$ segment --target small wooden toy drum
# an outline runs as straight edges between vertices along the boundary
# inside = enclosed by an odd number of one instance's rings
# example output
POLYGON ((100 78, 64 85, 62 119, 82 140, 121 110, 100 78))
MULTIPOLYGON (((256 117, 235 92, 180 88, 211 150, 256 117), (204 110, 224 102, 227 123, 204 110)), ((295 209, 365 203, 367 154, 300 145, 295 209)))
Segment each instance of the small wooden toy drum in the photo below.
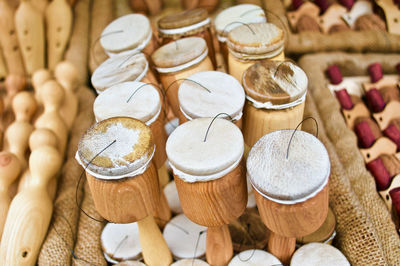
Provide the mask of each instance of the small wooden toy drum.
POLYGON ((133 54, 141 52, 150 56, 158 46, 156 38, 154 37, 149 19, 145 16, 140 14, 129 14, 118 18, 111 22, 103 31, 101 35, 100 42, 106 53, 111 57, 117 54, 124 53, 128 53, 133 54))
POLYGON ((228 56, 227 37, 230 31, 244 24, 255 23, 259 23, 266 22, 266 17, 263 9, 257 5, 251 4, 241 4, 239 5, 233 6, 225 9, 218 14, 215 18, 214 22, 216 33, 219 43, 220 49, 224 58, 224 62, 228 62, 228 56))
POLYGON ((151 130, 154 137, 154 141, 156 148, 153 161, 157 169, 161 187, 164 187, 169 181, 169 177, 166 165, 167 158, 165 150, 165 145, 167 138, 164 128, 165 120, 165 115, 163 111, 160 96, 158 90, 151 85, 141 82, 125 82, 112 86, 103 93, 96 97, 93 107, 93 109, 97 122, 113 117, 123 116, 137 119, 145 123, 151 130))
POLYGON ((188 37, 166 44, 155 51, 152 56, 153 61, 160 76, 161 83, 166 91, 167 98, 175 115, 179 116, 178 88, 181 81, 176 81, 179 80, 184 79, 195 73, 206 71, 213 70, 212 64, 208 55, 208 49, 204 39, 197 37, 188 37))
POLYGON ((76 158, 81 165, 85 167, 87 180, 90 188, 96 209, 103 218, 115 223, 127 223, 138 222, 141 247, 146 264, 153 265, 169 265, 172 261, 172 257, 158 227, 152 217, 159 203, 160 191, 156 169, 152 161, 155 149, 152 132, 146 124, 136 119, 125 117, 116 117, 104 120, 93 125, 82 137, 79 144, 76 158))
POLYGON ((213 64, 214 68, 216 67, 215 53, 213 39, 213 35, 211 32, 211 21, 206 10, 202 8, 198 8, 194 9, 188 10, 178 13, 176 13, 162 17, 158 22, 158 27, 159 35, 162 39, 162 44, 166 44, 173 41, 186 37, 199 37, 203 38, 206 42, 208 49, 208 54, 213 64))
POLYGON ((317 230, 326 219, 328 211, 328 181, 330 173, 330 163, 328 154, 323 144, 311 134, 302 131, 286 130, 279 130, 270 133, 261 138, 252 148, 247 159, 247 173, 253 187, 259 212, 264 223, 271 231, 267 249, 287 265, 295 249, 296 238, 307 235, 317 230))
POLYGON ((125 53, 117 54, 109 58, 100 65, 94 72, 91 78, 91 82, 97 93, 99 94, 103 92, 107 89, 112 86, 123 82, 132 81, 140 81, 148 83, 157 83, 155 76, 149 68, 149 64, 147 60, 145 55, 142 53, 135 54, 130 52, 123 52, 125 53))
POLYGON ((246 147, 245 157, 247 157, 248 150, 263 136, 272 131, 280 129, 294 129, 303 119, 303 115, 308 82, 307 77, 303 70, 296 65, 290 62, 264 61, 255 64, 245 71, 242 84, 246 92, 246 103, 244 109, 244 122, 243 131, 246 147))
POLYGON ((228 61, 229 73, 241 82, 244 71, 256 62, 264 60, 270 60, 283 61, 285 57, 284 54, 284 41, 285 39, 283 30, 271 23, 252 23, 250 24, 242 25, 230 31, 228 35, 227 44, 229 53, 228 54, 228 61))
POLYGON ((280 261, 276 257, 269 253, 263 250, 255 249, 248 249, 250 250, 243 251, 239 253, 229 262, 228 266, 242 266, 263 265, 269 265, 273 266, 274 265, 279 266, 277 265, 282 265, 280 261))
POLYGON ((243 87, 241 85, 236 79, 229 75, 222 72, 214 71, 204 71, 189 76, 188 79, 181 83, 178 92, 178 96, 180 107, 180 111, 179 120, 181 124, 196 118, 209 117, 214 117, 220 113, 228 114, 231 117, 225 117, 235 123, 240 129, 242 125, 242 112, 245 101, 245 95, 243 87))
POLYGON ((232 244, 227 224, 239 217, 245 209, 247 200, 247 190, 244 165, 242 159, 244 148, 242 135, 238 127, 227 120, 216 118, 210 127, 213 118, 198 118, 180 125, 168 138, 166 147, 168 156, 173 172, 182 208, 186 216, 195 223, 208 227, 206 245, 206 253, 207 261, 212 265, 227 265, 233 254, 232 244), (205 136, 208 130, 207 139, 205 136))

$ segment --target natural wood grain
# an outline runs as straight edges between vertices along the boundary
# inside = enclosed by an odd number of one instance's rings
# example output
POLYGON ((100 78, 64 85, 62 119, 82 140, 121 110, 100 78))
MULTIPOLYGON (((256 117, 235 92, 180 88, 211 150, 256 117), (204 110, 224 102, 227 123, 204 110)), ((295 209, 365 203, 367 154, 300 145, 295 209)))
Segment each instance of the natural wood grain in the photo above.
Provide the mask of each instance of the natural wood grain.
POLYGON ((73 25, 70 39, 68 47, 65 53, 65 59, 70 62, 75 66, 78 71, 78 80, 80 85, 87 84, 88 74, 89 43, 90 21, 91 17, 90 0, 79 0, 74 7, 74 21, 73 25))
POLYGON ((8 4, 6 0, 0 0, 0 45, 2 48, 4 57, 7 67, 8 73, 11 73, 19 75, 25 75, 25 69, 23 60, 19 46, 14 19, 14 9, 8 4))
POLYGON ((9 189, 11 185, 18 177, 21 170, 21 166, 19 161, 17 157, 13 154, 9 152, 3 152, 0 152, 0 238, 1 238, 9 207, 11 202, 11 198, 9 195, 9 189))
MULTIPOLYGON (((253 106, 246 100, 244 111, 244 115, 243 119, 244 121, 243 130, 244 140, 247 145, 251 147, 263 136, 268 133, 280 129, 294 129, 303 119, 303 115, 305 103, 304 102, 294 107, 281 110, 276 110, 258 109, 253 106)), ((301 129, 301 126, 298 127, 301 129)))
POLYGON ((18 158, 21 164, 21 168, 23 172, 27 168, 27 164, 26 153, 27 152, 30 134, 33 132, 34 128, 31 122, 32 117, 36 110, 37 105, 33 95, 31 92, 23 91, 25 92, 19 92, 13 99, 12 108, 16 119, 7 129, 5 133, 5 140, 4 138, 5 149, 15 154, 18 158))
POLYGON ((148 169, 143 174, 136 176, 115 181, 102 180, 94 177, 87 173, 86 174, 87 179, 93 198, 97 210, 101 216, 111 222, 120 223, 129 223, 138 221, 143 219, 150 215, 154 215, 156 209, 159 204, 159 195, 160 195, 156 169, 152 162, 148 169))
POLYGON ((360 149, 360 152, 366 164, 376 159, 381 155, 386 154, 392 154, 396 153, 397 147, 397 146, 393 141, 386 137, 380 137, 370 148, 366 149, 360 149))
POLYGON ((155 222, 153 217, 150 215, 143 219, 138 221, 139 234, 143 257, 146 265, 153 266, 166 266, 171 264, 173 262, 171 253, 168 248, 167 244, 155 222))
POLYGON ((182 81, 175 81, 178 80, 187 78, 191 75, 199 72, 206 71, 212 71, 213 67, 210 59, 211 58, 207 57, 199 63, 186 69, 182 70, 178 72, 170 73, 159 73, 161 82, 166 92, 167 97, 171 107, 175 115, 178 116, 179 114, 178 88, 182 81), (176 82, 173 84, 171 83, 176 82))
POLYGON ((57 80, 63 88, 65 95, 63 103, 60 109, 60 113, 68 129, 71 129, 77 115, 78 111, 78 98, 76 94, 78 87, 78 75, 77 70, 72 63, 66 62, 68 61, 64 61, 57 64, 56 68, 54 73, 57 80))
POLYGON ((207 261, 210 265, 221 266, 227 265, 231 259, 233 255, 233 249, 232 242, 229 230, 227 225, 223 225, 218 227, 210 227, 207 229, 206 248, 206 257, 207 261))
POLYGON ((67 141, 68 135, 68 130, 64 121, 60 115, 59 111, 63 100, 64 100, 64 90, 55 80, 51 80, 44 83, 41 90, 41 95, 44 106, 44 111, 42 115, 36 120, 35 125, 36 128, 46 128, 52 130, 57 137, 58 141, 58 145, 57 148, 63 156, 66 148, 67 141))
POLYGON ((47 192, 47 188, 49 180, 54 177, 59 170, 62 164, 62 158, 59 153, 55 148, 48 146, 43 146, 32 152, 29 161, 29 165, 31 173, 31 179, 27 188, 19 193, 13 200, 10 207, 1 241, 0 255, 0 259, 4 265, 34 265, 36 261, 42 243, 46 235, 51 218, 53 206, 52 202, 47 192))
POLYGON ((49 3, 49 1, 47 0, 30 0, 33 5, 37 10, 41 12, 42 15, 46 14, 45 13, 46 8, 49 3))
POLYGON ((283 264, 288 265, 290 264, 290 261, 293 254, 295 250, 296 244, 296 238, 288 238, 278 235, 272 231, 271 230, 270 235, 268 242, 268 251, 270 252, 278 258, 283 264))
POLYGON ((305 236, 316 231, 323 223, 327 217, 328 209, 328 204, 329 188, 327 184, 317 195, 301 203, 289 204, 279 204, 264 197, 255 190, 254 191, 258 209, 262 220, 267 227, 272 231, 269 239, 268 250, 284 263, 288 263, 295 249, 296 237, 305 236))
POLYGON ((242 162, 233 170, 226 175, 220 178, 211 181, 190 183, 184 181, 178 176, 174 175, 174 177, 178 192, 182 208, 185 214, 189 219, 198 224, 209 227, 216 226, 221 226, 234 220, 242 214, 246 206, 247 200, 247 185, 245 175, 244 163, 242 162))
POLYGON ((45 12, 47 45, 47 65, 50 70, 54 70, 57 64, 63 59, 64 53, 68 43, 72 29, 73 17, 71 6, 67 2, 66 0, 53 0, 47 7, 45 12))
POLYGON ((21 49, 27 74, 32 75, 36 70, 41 69, 45 67, 45 28, 43 15, 34 7, 30 1, 23 0, 20 4, 16 12, 15 17, 15 23, 19 44, 21 45, 21 49))

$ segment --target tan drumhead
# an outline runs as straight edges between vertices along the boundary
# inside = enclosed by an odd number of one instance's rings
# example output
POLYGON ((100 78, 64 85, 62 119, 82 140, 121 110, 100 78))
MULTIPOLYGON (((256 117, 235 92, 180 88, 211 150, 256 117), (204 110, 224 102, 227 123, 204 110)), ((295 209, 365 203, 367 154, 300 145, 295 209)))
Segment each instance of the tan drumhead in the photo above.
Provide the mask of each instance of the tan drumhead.
POLYGON ((237 27, 229 32, 228 37, 227 44, 229 48, 232 52, 237 53, 238 57, 248 55, 265 55, 270 54, 272 58, 277 55, 283 51, 284 43, 284 33, 282 29, 271 23, 263 22, 265 23, 252 23, 244 25, 237 27))
POLYGON ((152 120, 160 112, 161 108, 160 96, 156 88, 149 84, 141 82, 124 82, 119 84, 118 84, 111 87, 101 94, 96 97, 93 107, 93 110, 97 121, 101 121, 108 118, 122 116, 135 118, 147 124, 147 122, 152 120))
POLYGON ((109 58, 100 65, 94 72, 91 78, 92 85, 96 89, 98 93, 100 93, 112 86, 123 82, 132 81, 140 81, 144 76, 147 72, 148 67, 148 63, 145 55, 141 53, 137 54, 123 53, 124 54, 118 54, 109 58))
POLYGON ((152 33, 152 31, 149 19, 145 16, 140 14, 130 14, 118 18, 110 23, 103 31, 101 35, 100 42, 103 48, 108 51, 115 53, 136 48, 146 41, 152 33))
POLYGON ((213 118, 198 118, 185 123, 176 128, 169 137, 167 141, 166 148, 167 156, 175 174, 178 174, 180 178, 188 182, 207 181, 219 178, 225 175, 224 171, 237 166, 242 157, 244 149, 243 137, 241 132, 238 127, 226 119, 216 118, 210 128, 208 134, 206 141, 204 141, 207 130, 213 118))
POLYGON ((219 13, 216 17, 214 21, 215 27, 218 35, 223 36, 227 36, 230 31, 244 24, 266 22, 266 17, 263 9, 257 5, 251 4, 241 4, 239 5, 233 6, 225 9, 219 13))
POLYGON ((228 265, 229 266, 249 266, 274 265, 282 265, 280 261, 276 257, 269 253, 263 250, 253 249, 252 249, 241 252, 235 256, 233 258, 228 265))
POLYGON ((87 166, 88 170, 96 174, 104 176, 104 179, 114 179, 118 176, 130 173, 139 169, 147 165, 152 157, 154 150, 154 146, 152 134, 150 128, 140 121, 136 119, 125 117, 114 117, 99 122, 90 127, 82 137, 79 143, 78 150, 78 155, 81 163, 87 166))
POLYGON ((182 82, 179 88, 178 95, 180 106, 183 112, 192 119, 203 117, 213 117, 220 113, 227 113, 233 118, 237 117, 241 115, 245 100, 245 95, 244 90, 240 83, 233 77, 222 72, 214 71, 206 71, 194 74, 190 76, 186 80, 182 82))
POLYGON ((193 257, 198 258, 205 256, 206 244, 206 234, 207 227, 199 225, 195 223, 190 220, 183 214, 179 214, 170 220, 165 227, 163 232, 163 236, 170 250, 174 257, 178 259, 193 258, 193 257))
POLYGON ((264 136, 252 147, 247 160, 247 173, 254 188, 263 195, 271 200, 282 203, 291 204, 304 201, 314 196, 325 187, 328 181, 330 170, 330 163, 328 154, 323 144, 316 138, 312 135, 306 132, 298 130, 293 134, 294 130, 278 130, 264 136), (290 138, 293 136, 290 147, 287 159, 286 159, 290 138))
POLYGON ((344 255, 336 248, 332 246, 327 244, 317 243, 310 243, 303 246, 298 249, 293 255, 291 261, 291 266, 312 266, 316 265, 333 266, 349 266, 350 264, 344 255))
POLYGON ((289 103, 297 100, 304 96, 307 91, 308 79, 304 71, 299 67, 293 63, 288 61, 283 62, 275 61, 270 61, 264 60, 253 65, 246 70, 243 75, 243 85, 247 95, 255 100, 263 103, 266 102, 270 102, 276 105, 289 103))
POLYGON ((196 37, 186 37, 188 38, 183 38, 160 47, 153 53, 152 57, 153 61, 157 68, 167 68, 176 67, 187 63, 199 57, 205 53, 207 49, 206 41, 202 38, 196 37))
POLYGON ((111 258, 116 261, 132 260, 137 259, 141 254, 141 248, 139 240, 139 235, 138 226, 136 222, 135 223, 121 224, 112 223, 108 223, 104 228, 101 234, 101 241, 103 252, 111 258))

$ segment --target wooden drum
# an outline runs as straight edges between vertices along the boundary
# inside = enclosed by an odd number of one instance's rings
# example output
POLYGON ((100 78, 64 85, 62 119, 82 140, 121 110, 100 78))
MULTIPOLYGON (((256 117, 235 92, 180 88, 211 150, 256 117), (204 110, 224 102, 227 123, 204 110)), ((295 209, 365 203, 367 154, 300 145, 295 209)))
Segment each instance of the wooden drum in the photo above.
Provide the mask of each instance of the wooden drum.
POLYGON ((247 157, 248 150, 263 136, 268 133, 280 129, 294 129, 302 121, 308 82, 307 77, 303 70, 296 65, 290 62, 262 61, 254 65, 247 69, 243 76, 243 86, 246 92, 246 102, 244 110, 244 122, 243 131, 246 147, 245 157, 247 157))
POLYGON ((117 54, 123 53, 132 54, 142 52, 147 55, 151 55, 158 46, 157 40, 153 34, 150 22, 146 16, 139 14, 129 14, 118 18, 109 24, 103 31, 101 35, 100 42, 101 45, 107 54, 111 57, 117 54))
POLYGON ((99 94, 103 92, 107 89, 112 86, 123 82, 132 81, 140 81, 148 83, 153 83, 157 84, 157 80, 152 72, 149 68, 149 64, 146 58, 146 56, 142 53, 135 54, 123 52, 125 53, 118 54, 109 58, 100 65, 93 73, 91 78, 91 82, 97 93, 99 94))
POLYGON ((199 37, 203 38, 206 42, 208 49, 208 55, 212 62, 214 68, 216 68, 215 50, 214 49, 213 35, 211 32, 211 21, 206 10, 202 8, 198 8, 172 14, 162 17, 158 22, 158 27, 159 35, 162 39, 162 44, 166 44, 173 41, 186 37, 199 37))
POLYGON ((296 237, 304 236, 316 231, 324 222, 328 213, 328 183, 330 172, 330 163, 328 154, 323 144, 311 134, 302 131, 286 130, 279 130, 270 133, 261 138, 252 148, 247 159, 247 174, 253 187, 259 212, 264 223, 271 231, 268 243, 268 250, 285 264, 289 264, 290 259, 295 249, 296 237))
POLYGON ((242 80, 242 76, 246 69, 255 63, 264 60, 269 60, 284 61, 284 34, 283 30, 271 23, 252 23, 237 27, 229 32, 227 41, 228 51, 228 61, 229 73, 241 82, 242 80))
POLYGON ((184 79, 195 73, 205 71, 214 70, 208 54, 208 49, 204 39, 197 37, 187 37, 167 44, 156 50, 152 56, 153 61, 159 74, 161 82, 166 92, 167 97, 173 111, 176 116, 179 116, 178 89, 182 79, 184 79))
POLYGON ((92 194, 95 206, 100 215, 111 222, 120 223, 127 223, 138 222, 141 245, 145 262, 149 265, 169 265, 172 261, 172 256, 160 231, 152 217, 159 203, 160 191, 156 169, 152 161, 155 149, 152 132, 146 124, 136 119, 125 117, 115 117, 97 123, 87 130, 80 141, 76 158, 81 165, 85 167, 87 180, 92 194))
POLYGON ((182 208, 186 216, 195 223, 208 227, 206 243, 206 257, 209 265, 227 265, 233 254, 232 242, 227 224, 238 218, 243 212, 246 206, 247 198, 247 189, 244 165, 242 159, 244 148, 242 134, 238 127, 224 119, 215 119, 210 128, 206 140, 205 136, 212 119, 208 118, 198 118, 180 125, 168 138, 166 147, 168 156, 173 172, 182 208))
MULTIPOLYGON (((229 32, 234 29, 244 24, 255 23, 259 23, 266 22, 266 19, 264 11, 261 7, 253 4, 242 4, 234 6, 225 9, 218 14, 215 19, 214 22, 216 33, 219 43, 220 49, 222 53, 225 62, 228 62, 228 48, 226 43, 229 32)), ((229 71, 229 68, 226 69, 229 71)))
MULTIPOLYGON (((196 118, 207 117, 214 117, 220 113, 224 113, 229 115, 234 123, 240 128, 242 127, 242 112, 245 100, 245 95, 243 87, 241 85, 236 79, 229 75, 222 72, 214 71, 207 71, 194 74, 188 77, 188 80, 181 83, 178 93, 178 97, 180 106, 180 113, 179 118, 180 124, 196 118)), ((226 119, 230 119, 228 116, 226 119)))

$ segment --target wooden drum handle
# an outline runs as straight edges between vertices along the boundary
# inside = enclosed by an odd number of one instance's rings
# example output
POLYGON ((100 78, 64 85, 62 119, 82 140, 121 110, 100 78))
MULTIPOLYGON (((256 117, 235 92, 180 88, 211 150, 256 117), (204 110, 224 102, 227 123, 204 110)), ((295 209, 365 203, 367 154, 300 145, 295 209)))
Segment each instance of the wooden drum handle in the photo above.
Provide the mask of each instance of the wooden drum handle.
POLYGON ((283 264, 288 265, 289 265, 292 256, 295 250, 296 242, 296 238, 290 238, 278 235, 272 231, 270 231, 270 236, 268 242, 268 251, 278 258, 283 264))
POLYGON ((150 214, 149 216, 137 222, 138 224, 139 234, 143 257, 146 265, 153 266, 166 266, 171 264, 173 260, 171 253, 163 236, 154 219, 150 214))
POLYGON ((206 246, 206 257, 207 261, 210 265, 217 266, 223 266, 228 264, 231 259, 233 255, 233 251, 232 242, 228 226, 227 224, 217 227, 210 227, 207 229, 206 246))

